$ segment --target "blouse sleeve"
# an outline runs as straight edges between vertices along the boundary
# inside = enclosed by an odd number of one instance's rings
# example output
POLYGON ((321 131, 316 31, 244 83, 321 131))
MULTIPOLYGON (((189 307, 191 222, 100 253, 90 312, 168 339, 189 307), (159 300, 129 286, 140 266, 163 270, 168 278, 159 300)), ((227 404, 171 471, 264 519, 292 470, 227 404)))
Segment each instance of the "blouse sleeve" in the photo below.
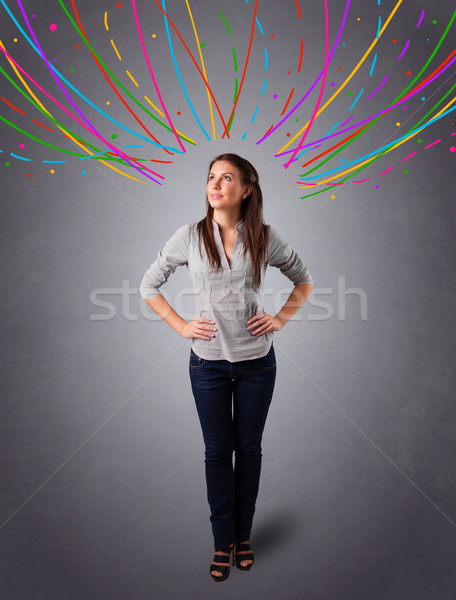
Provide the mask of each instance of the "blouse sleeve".
POLYGON ((272 226, 269 226, 269 231, 268 254, 267 264, 279 268, 282 273, 293 282, 295 286, 305 284, 314 284, 313 280, 309 270, 303 263, 300 257, 272 226))
POLYGON ((158 253, 157 258, 145 272, 139 288, 140 295, 144 300, 149 297, 160 295, 159 289, 168 279, 178 266, 188 264, 189 248, 189 235, 190 225, 187 224, 182 226, 175 232, 158 253))

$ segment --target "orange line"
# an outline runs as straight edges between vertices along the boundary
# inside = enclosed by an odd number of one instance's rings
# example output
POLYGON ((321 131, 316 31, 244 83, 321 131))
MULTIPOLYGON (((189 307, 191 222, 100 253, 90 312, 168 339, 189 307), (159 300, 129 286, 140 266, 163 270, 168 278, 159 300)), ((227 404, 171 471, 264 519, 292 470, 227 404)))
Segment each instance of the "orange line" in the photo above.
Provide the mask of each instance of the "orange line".
POLYGON ((303 50, 304 46, 303 43, 303 39, 301 36, 301 47, 299 63, 298 69, 298 73, 300 72, 302 63, 303 54, 303 50))
POLYGON ((34 119, 32 117, 32 121, 44 128, 54 133, 56 132, 52 129, 40 123, 34 119))
POLYGON ((185 43, 182 37, 168 15, 164 10, 157 0, 155 0, 157 5, 166 17, 186 49, 190 57, 194 63, 198 71, 203 79, 216 107, 223 124, 225 128, 225 132, 227 132, 227 126, 223 118, 223 116, 213 94, 206 79, 189 49, 185 43))
MULTIPOLYGON (((94 59, 102 73, 114 92, 123 104, 135 119, 147 133, 156 143, 161 144, 161 143, 147 128, 144 124, 131 109, 118 92, 114 86, 101 65, 96 57, 92 51, 90 47, 88 47, 94 59)), ((85 39, 90 44, 84 30, 77 11, 74 0, 71 0, 73 8, 78 24, 85 39)), ((174 154, 168 150, 164 148, 165 152, 169 154, 174 154)))
POLYGON ((285 105, 281 113, 279 114, 282 116, 287 108, 292 96, 294 92, 294 88, 292 88, 291 92, 285 105))
POLYGON ((25 116, 25 112, 24 112, 15 106, 5 99, 6 98, 1 97, 2 100, 10 106, 17 111, 21 113, 25 116))

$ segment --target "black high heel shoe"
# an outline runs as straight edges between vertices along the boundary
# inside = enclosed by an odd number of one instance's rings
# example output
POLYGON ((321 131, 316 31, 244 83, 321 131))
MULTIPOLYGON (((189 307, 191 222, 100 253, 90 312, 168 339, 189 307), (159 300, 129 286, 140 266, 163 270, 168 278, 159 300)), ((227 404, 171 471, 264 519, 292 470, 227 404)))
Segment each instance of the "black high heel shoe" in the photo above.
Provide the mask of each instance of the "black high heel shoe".
POLYGON ((241 570, 249 571, 254 561, 254 555, 251 548, 250 543, 250 536, 241 536, 236 543, 235 548, 235 562, 237 567, 241 570), (246 566, 242 566, 241 563, 246 560, 251 560, 252 562, 246 566), (246 551, 251 551, 243 553, 242 552, 246 551))
POLYGON ((215 554, 212 562, 210 566, 210 573, 212 577, 215 581, 221 581, 226 580, 229 576, 230 572, 230 568, 229 564, 231 555, 232 561, 233 566, 234 564, 234 543, 229 546, 225 546, 215 547, 215 552, 221 551, 225 553, 224 555, 215 554), (223 573, 221 576, 215 575, 211 572, 216 571, 223 573), (213 564, 215 563, 226 563, 224 564, 213 564))

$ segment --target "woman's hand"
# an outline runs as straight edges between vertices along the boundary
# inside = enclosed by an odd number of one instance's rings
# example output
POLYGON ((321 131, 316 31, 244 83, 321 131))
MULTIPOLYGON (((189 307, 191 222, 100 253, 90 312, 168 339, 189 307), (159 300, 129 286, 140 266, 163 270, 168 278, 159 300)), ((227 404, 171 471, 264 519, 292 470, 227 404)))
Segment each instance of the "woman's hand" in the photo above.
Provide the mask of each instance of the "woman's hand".
POLYGON ((278 318, 272 316, 267 313, 262 313, 255 316, 248 320, 248 324, 247 329, 251 334, 259 336, 269 331, 278 331, 283 328, 285 322, 278 318))
POLYGON ((198 338, 208 340, 215 336, 215 332, 217 329, 214 321, 196 316, 195 315, 194 319, 185 325, 181 333, 182 337, 189 339, 194 338, 198 338))

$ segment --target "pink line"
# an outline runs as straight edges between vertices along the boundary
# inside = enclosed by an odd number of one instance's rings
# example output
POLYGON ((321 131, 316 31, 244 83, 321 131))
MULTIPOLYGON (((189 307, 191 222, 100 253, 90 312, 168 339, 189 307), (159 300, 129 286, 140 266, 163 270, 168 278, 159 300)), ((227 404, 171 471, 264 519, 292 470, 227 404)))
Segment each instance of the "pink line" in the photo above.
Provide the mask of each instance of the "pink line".
POLYGON ((423 8, 421 15, 421 16, 417 25, 416 24, 417 29, 421 24, 424 17, 425 11, 423 8))
POLYGON ((394 165, 392 166, 383 172, 384 173, 379 174, 379 176, 382 176, 394 168, 394 165))
POLYGON ((137 13, 135 4, 135 0, 131 0, 139 37, 140 41, 146 61, 158 96, 162 107, 165 114, 179 144, 184 153, 186 152, 185 148, 182 143, 181 140, 176 131, 166 108, 161 95, 150 63, 142 35, 137 13))
POLYGON ((427 149, 431 147, 436 144, 437 144, 443 140, 440 139, 432 143, 425 147, 425 149, 427 149))
MULTIPOLYGON (((23 74, 28 79, 44 94, 61 109, 88 131, 93 134, 102 141, 115 150, 118 150, 113 146, 112 146, 97 133, 92 130, 69 111, 55 99, 30 76, 8 53, 4 48, 0 46, 0 49, 23 74)), ((162 183, 149 176, 134 165, 131 165, 147 177, 155 181, 160 185, 162 185, 162 183)), ((145 169, 160 178, 165 179, 162 175, 158 174, 144 166, 140 165, 141 169, 145 169)), ((126 157, 129 155, 125 155, 120 151, 122 155, 121 157, 126 157)), ((121 155, 117 152, 116 152, 119 156, 121 155)), ((130 165, 131 163, 126 159, 130 165)))
POLYGON ((417 152, 414 152, 412 153, 406 157, 402 159, 403 161, 404 162, 413 156, 417 154, 417 152))
POLYGON ((298 181, 300 182, 295 182, 300 185, 312 186, 316 186, 319 184, 309 183, 308 184, 303 181, 298 181))
POLYGON ((453 136, 456 135, 456 132, 452 133, 449 135, 453 136))
POLYGON ((284 166, 286 170, 287 169, 301 148, 314 121, 319 108, 322 96, 324 91, 326 80, 328 68, 329 45, 328 40, 329 36, 328 25, 328 11, 327 0, 325 0, 325 60, 324 69, 321 88, 319 96, 310 121, 298 146, 292 156, 284 166))
MULTIPOLYGON (((274 126, 261 138, 255 144, 258 145, 268 137, 286 121, 297 109, 311 93, 318 82, 324 71, 322 71, 312 85, 308 91, 303 97, 278 124, 274 126)), ((335 42, 328 62, 330 62, 334 54, 343 31, 350 4, 350 0, 347 0, 345 10, 340 28, 335 42)))
POLYGON ((359 180, 352 182, 355 183, 359 183, 368 181, 370 178, 371 177, 367 177, 367 178, 363 180, 359 180))
POLYGON ((397 59, 398 60, 400 60, 404 54, 408 47, 410 43, 410 40, 407 40, 407 41, 404 48, 402 52, 397 59))

